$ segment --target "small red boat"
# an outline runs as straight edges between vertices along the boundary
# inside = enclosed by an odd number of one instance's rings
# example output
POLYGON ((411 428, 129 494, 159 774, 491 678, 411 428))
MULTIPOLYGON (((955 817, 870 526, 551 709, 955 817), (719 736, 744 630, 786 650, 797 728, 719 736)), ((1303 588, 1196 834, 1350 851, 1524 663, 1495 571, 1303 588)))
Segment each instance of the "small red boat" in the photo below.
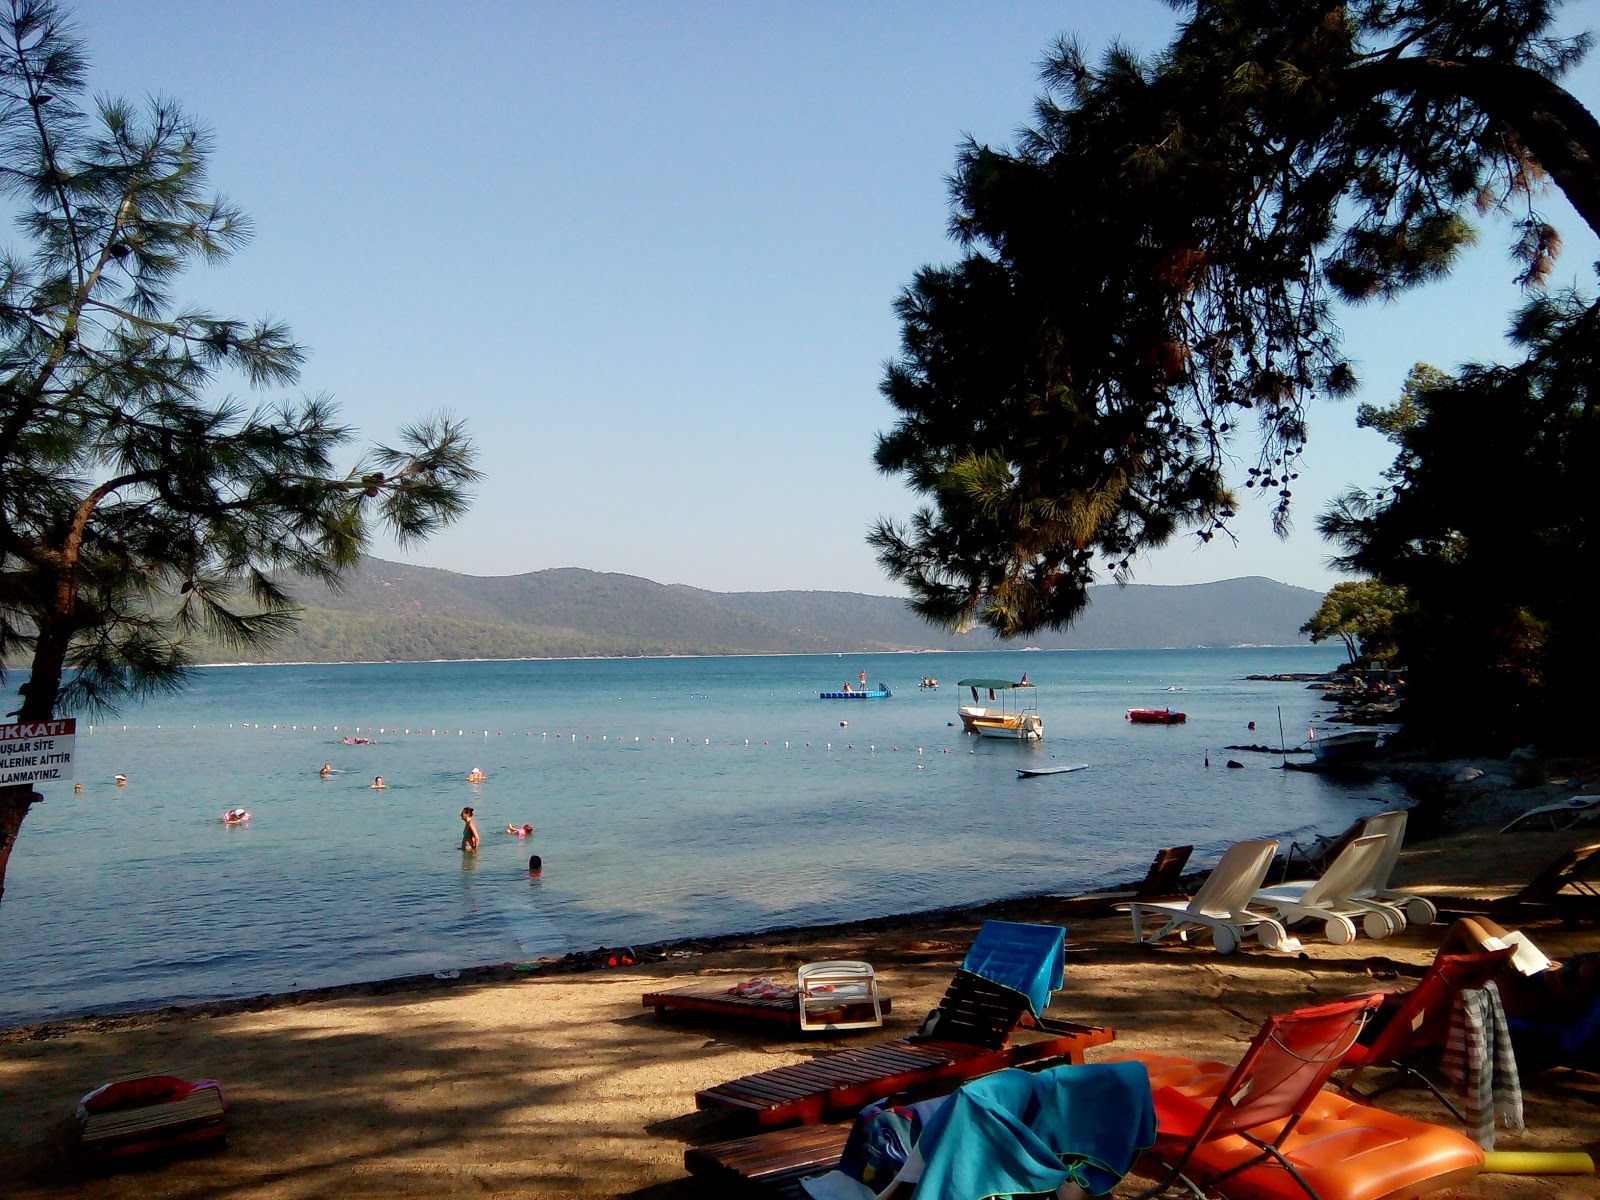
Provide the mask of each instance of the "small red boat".
POLYGON ((1156 709, 1137 708, 1128 710, 1125 715, 1126 719, 1136 723, 1159 724, 1178 724, 1186 722, 1186 714, 1169 709, 1156 709))

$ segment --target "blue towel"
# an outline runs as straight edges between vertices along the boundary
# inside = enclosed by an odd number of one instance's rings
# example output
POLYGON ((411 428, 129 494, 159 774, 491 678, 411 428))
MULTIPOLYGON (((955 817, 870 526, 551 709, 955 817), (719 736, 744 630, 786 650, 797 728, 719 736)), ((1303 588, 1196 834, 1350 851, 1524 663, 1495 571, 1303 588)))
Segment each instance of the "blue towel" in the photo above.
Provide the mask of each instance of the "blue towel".
POLYGON ((962 969, 1027 996, 1034 1016, 1042 1016, 1049 1003, 1051 992, 1063 986, 1065 931, 1061 927, 988 920, 981 928, 962 964, 962 969))
POLYGON ((1068 1180, 1094 1195, 1106 1194, 1122 1179, 1140 1152, 1155 1142, 1156 1120, 1148 1073, 1140 1062, 1062 1066, 1036 1074, 1011 1068, 966 1084, 927 1119, 917 1144, 926 1164, 912 1200, 958 1200, 1053 1191, 1068 1180))

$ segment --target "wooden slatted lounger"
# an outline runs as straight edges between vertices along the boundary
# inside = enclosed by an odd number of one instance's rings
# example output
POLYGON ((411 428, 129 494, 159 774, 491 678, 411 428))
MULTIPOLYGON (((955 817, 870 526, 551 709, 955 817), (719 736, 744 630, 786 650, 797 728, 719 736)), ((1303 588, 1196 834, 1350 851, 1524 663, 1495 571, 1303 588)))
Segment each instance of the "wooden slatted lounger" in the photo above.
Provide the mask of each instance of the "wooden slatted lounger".
POLYGON ((1492 899, 1426 894, 1440 912, 1489 915, 1500 919, 1525 920, 1548 918, 1600 921, 1600 882, 1595 878, 1600 872, 1600 842, 1592 842, 1567 851, 1550 863, 1516 894, 1492 899))
POLYGON ((96 1162, 189 1148, 210 1143, 222 1144, 226 1138, 224 1107, 220 1090, 215 1087, 203 1087, 176 1101, 88 1114, 80 1124, 81 1149, 87 1158, 96 1162))
POLYGON ((872 1100, 933 1081, 960 1081, 1020 1064, 1064 1058, 1081 1064, 1084 1049, 1112 1041, 1112 1029, 1031 1018, 1026 996, 959 968, 937 1011, 924 1026, 929 1033, 825 1055, 811 1061, 753 1074, 697 1092, 696 1101, 700 1109, 723 1108, 748 1113, 760 1126, 818 1122, 828 1113, 853 1112, 872 1100), (1029 1024, 1053 1036, 1010 1046, 1010 1036, 1019 1025, 1029 1024))
MULTIPOLYGON (((683 988, 643 994, 642 1003, 645 1008, 654 1008, 657 1016, 664 1016, 668 1008, 779 1024, 798 1033, 799 1021, 797 996, 778 999, 729 995, 725 984, 704 983, 683 988)), ((880 996, 881 1011, 887 1015, 893 1010, 890 997, 880 996)), ((813 1007, 813 1020, 827 1016, 813 1007)))
POLYGON ((831 1125, 804 1125, 688 1149, 684 1155, 685 1168, 692 1174, 705 1181, 713 1194, 760 1191, 783 1200, 808 1200, 800 1181, 809 1176, 823 1174, 837 1166, 851 1130, 850 1123, 831 1125))

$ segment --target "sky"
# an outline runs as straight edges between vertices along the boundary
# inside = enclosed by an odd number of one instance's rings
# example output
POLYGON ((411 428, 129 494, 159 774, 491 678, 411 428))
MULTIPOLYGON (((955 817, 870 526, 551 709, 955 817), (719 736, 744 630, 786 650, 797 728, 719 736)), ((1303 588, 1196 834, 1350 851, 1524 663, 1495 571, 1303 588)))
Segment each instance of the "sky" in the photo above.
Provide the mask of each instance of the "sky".
MULTIPOLYGON (((178 290, 184 299, 233 315, 284 319, 311 352, 299 391, 331 396, 366 438, 384 442, 417 417, 447 411, 465 420, 482 453, 471 514, 421 546, 374 545, 379 556, 483 576, 580 566, 723 591, 808 589, 897 594, 863 539, 876 518, 908 516, 916 499, 871 464, 875 436, 893 422, 877 384, 899 341, 891 303, 921 265, 953 261, 946 180, 963 135, 1004 147, 1031 113, 1039 63, 1056 35, 1071 32, 1096 53, 1115 39, 1148 51, 1165 43, 1175 15, 1154 0, 963 3, 474 3, 86 0, 70 7, 88 44, 95 92, 175 97, 216 135, 212 183, 253 217, 255 239, 227 265, 194 271, 178 290)), ((1416 360, 1444 367, 1510 356, 1501 334, 1516 300, 1505 229, 1493 229, 1450 281, 1396 304, 1355 310, 1343 322, 1365 389, 1355 400, 1315 408, 1291 537, 1274 537, 1265 503, 1244 505, 1236 545, 1183 538, 1135 563, 1135 582, 1178 585, 1254 574, 1321 590, 1336 582, 1313 522, 1326 500, 1352 483, 1374 485, 1394 448, 1353 423, 1359 401, 1389 402, 1416 360)), ((1557 280, 1592 288, 1599 245, 1554 192, 1538 206, 1567 236, 1557 280)), ((1592 109, 1600 108, 1600 75, 1593 59, 1566 83, 1592 109)), ((1600 0, 1569 5, 1565 29, 1600 28, 1600 0)))

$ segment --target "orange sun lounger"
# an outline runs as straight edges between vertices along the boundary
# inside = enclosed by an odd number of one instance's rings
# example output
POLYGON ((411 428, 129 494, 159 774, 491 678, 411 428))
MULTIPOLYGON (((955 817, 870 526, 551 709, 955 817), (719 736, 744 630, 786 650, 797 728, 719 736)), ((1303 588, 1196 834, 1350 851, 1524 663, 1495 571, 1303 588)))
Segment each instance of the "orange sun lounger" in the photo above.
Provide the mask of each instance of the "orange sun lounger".
POLYGON ((1483 1150, 1459 1132, 1394 1114, 1324 1090, 1322 1086, 1345 1055, 1365 1014, 1380 998, 1373 995, 1269 1017, 1237 1066, 1148 1053, 1128 1056, 1149 1071, 1158 1117, 1158 1142, 1149 1154, 1166 1185, 1181 1179, 1234 1200, 1406 1200, 1470 1180, 1484 1167, 1483 1150))

